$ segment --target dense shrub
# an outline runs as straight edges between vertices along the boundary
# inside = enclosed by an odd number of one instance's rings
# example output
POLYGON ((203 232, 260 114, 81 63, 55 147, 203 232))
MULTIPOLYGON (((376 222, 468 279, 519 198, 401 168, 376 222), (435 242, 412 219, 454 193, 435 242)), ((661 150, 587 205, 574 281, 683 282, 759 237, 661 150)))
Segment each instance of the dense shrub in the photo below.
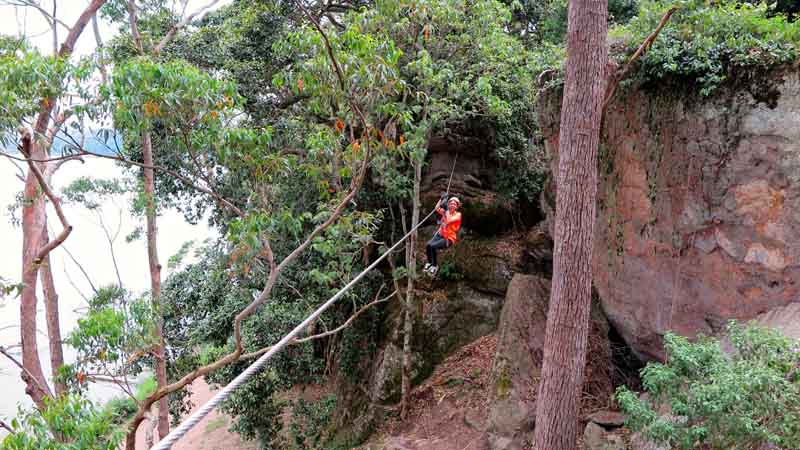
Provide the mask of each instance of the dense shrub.
POLYGON ((695 342, 670 333, 665 336, 666 364, 650 363, 642 372, 642 383, 649 396, 641 399, 633 392, 622 386, 617 393, 617 400, 628 417, 627 425, 635 431, 643 431, 646 437, 673 449, 756 449, 768 443, 784 448, 800 448, 800 384, 798 378, 800 363, 798 344, 774 331, 752 326, 744 327, 731 322, 728 329, 731 352, 725 353, 718 339, 701 337, 695 342), (669 410, 670 416, 661 415, 665 406, 669 410))
MULTIPOLYGON (((800 23, 791 23, 783 15, 774 15, 766 3, 753 4, 729 0, 710 2, 703 0, 687 0, 680 3, 680 7, 663 30, 654 44, 641 59, 641 74, 646 80, 657 81, 676 76, 696 82, 701 94, 705 96, 711 94, 727 77, 740 70, 764 69, 794 60, 797 56, 797 47, 800 42, 800 23)), ((611 31, 612 37, 622 38, 630 51, 636 48, 657 26, 663 15, 675 2, 660 0, 647 0, 640 3, 640 14, 628 24, 617 27, 611 31)))

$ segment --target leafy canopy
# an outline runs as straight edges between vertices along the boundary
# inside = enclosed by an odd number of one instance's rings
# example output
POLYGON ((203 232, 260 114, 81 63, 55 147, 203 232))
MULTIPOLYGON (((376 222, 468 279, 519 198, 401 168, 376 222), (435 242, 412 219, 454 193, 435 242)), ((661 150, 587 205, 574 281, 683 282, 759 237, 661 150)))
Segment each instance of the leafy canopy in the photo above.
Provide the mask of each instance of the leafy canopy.
MULTIPOLYGON (((772 11, 766 2, 749 3, 736 0, 723 0, 711 2, 704 0, 683 0, 678 3, 680 7, 674 14, 653 45, 642 57, 640 74, 644 79, 657 82, 672 77, 695 82, 701 95, 708 96, 725 80, 741 71, 756 69, 764 69, 795 60, 800 42, 800 22, 790 22, 783 16, 772 11)), ((611 35, 622 39, 631 52, 656 28, 663 15, 675 2, 664 0, 643 0, 640 4, 640 14, 629 23, 612 29, 611 35)))

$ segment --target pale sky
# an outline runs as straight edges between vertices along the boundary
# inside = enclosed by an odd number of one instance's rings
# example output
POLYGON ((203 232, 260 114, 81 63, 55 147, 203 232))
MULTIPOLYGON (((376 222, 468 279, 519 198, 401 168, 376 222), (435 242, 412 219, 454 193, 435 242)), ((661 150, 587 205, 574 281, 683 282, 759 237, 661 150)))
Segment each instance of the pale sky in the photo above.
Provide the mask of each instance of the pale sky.
MULTIPOLYGON (((0 34, 15 35, 24 34, 29 37, 29 41, 45 52, 52 52, 53 46, 52 33, 48 24, 40 12, 30 7, 15 7, 4 3, 20 3, 20 0, 0 0, 0 34)), ((52 11, 53 1, 57 2, 57 17, 67 25, 71 26, 89 2, 88 0, 34 0, 48 11, 52 11)), ((91 53, 96 46, 93 32, 90 23, 80 37, 76 45, 75 54, 84 55, 91 53)), ((104 23, 101 19, 99 26, 104 43, 115 33, 110 24, 104 23)), ((195 11, 211 2, 211 0, 189 0, 187 8, 187 14, 195 11)), ((221 0, 209 10, 213 10, 232 2, 232 0, 221 0)), ((67 30, 60 25, 58 30, 60 42, 66 36, 67 30)), ((173 2, 179 5, 181 1, 173 2)))
MULTIPOLYGON (((84 267, 97 286, 117 282, 107 243, 94 215, 82 208, 66 208, 65 212, 74 229, 64 245, 84 267)), ((149 272, 145 240, 141 240, 128 244, 124 239, 139 223, 128 214, 126 199, 119 199, 116 203, 110 201, 103 205, 105 222, 115 228, 122 216, 121 232, 115 248, 123 281, 127 288, 139 292, 149 289, 149 272)), ((21 230, 11 225, 7 210, 24 184, 16 177, 17 169, 8 159, 0 157, 0 277, 19 282, 21 274, 21 230)), ((75 326, 85 302, 79 292, 90 294, 89 284, 62 248, 51 253, 55 282, 60 298, 61 325, 64 336, 75 326)), ((166 211, 159 219, 158 253, 163 267, 162 279, 167 277, 167 260, 188 240, 200 242, 216 233, 204 224, 193 226, 186 223, 177 211, 166 211)), ((52 52, 52 35, 42 15, 33 9, 1 5, 0 10, 0 34, 17 35, 23 32, 44 52, 52 52)), ((19 404, 30 405, 17 369, 6 358, 0 357, 0 384, 3 394, 0 398, 0 418, 7 419, 14 416, 19 404)), ((109 178, 122 176, 122 171, 113 161, 88 159, 86 163, 68 162, 53 176, 54 192, 58 192, 77 177, 86 176, 109 178)), ((0 345, 9 346, 19 343, 19 298, 0 299, 0 345)), ((89 0, 59 0, 58 18, 71 26, 89 0)), ((90 54, 96 46, 93 33, 89 25, 77 43, 76 55, 90 54)), ((38 327, 45 333, 38 341, 42 363, 47 365, 49 359, 47 351, 46 327, 43 321, 44 312, 40 294, 38 327)), ((93 390, 93 398, 107 398, 115 393, 107 387, 93 390)), ((187 11, 192 11, 210 2, 208 0, 190 0, 187 11)), ((49 214, 51 230, 60 232, 60 226, 51 207, 49 214)), ((100 24, 104 42, 114 35, 108 24, 100 24)), ((52 6, 52 0, 37 0, 49 10, 52 6)), ((66 29, 59 28, 59 39, 66 37, 66 29)), ((67 358, 74 357, 74 353, 65 348, 67 358)), ((222 0, 214 8, 231 1, 222 0)))

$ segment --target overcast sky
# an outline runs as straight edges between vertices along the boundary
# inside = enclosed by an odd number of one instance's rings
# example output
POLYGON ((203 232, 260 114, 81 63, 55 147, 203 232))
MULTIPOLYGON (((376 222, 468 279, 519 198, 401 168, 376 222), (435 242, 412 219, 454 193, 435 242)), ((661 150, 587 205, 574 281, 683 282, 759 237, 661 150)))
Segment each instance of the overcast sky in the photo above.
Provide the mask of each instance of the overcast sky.
MULTIPOLYGON (((67 207, 65 212, 74 229, 64 245, 84 267, 96 286, 117 282, 108 246, 96 216, 83 208, 67 207)), ((114 229, 121 222, 120 234, 115 248, 123 281, 128 288, 141 293, 149 288, 149 272, 145 240, 126 243, 124 237, 141 224, 128 213, 128 203, 125 198, 103 204, 103 221, 114 229)), ((19 282, 21 275, 21 230, 13 226, 7 211, 24 185, 16 176, 18 170, 8 159, 0 157, 0 264, 0 277, 19 282)), ((61 324, 64 334, 74 327, 85 302, 82 296, 91 293, 90 285, 63 249, 56 249, 52 255, 53 272, 60 299, 61 324)), ((186 223, 177 211, 166 211, 159 219, 159 233, 158 250, 161 262, 164 267, 163 278, 169 274, 166 268, 168 258, 177 252, 183 243, 189 240, 200 242, 215 233, 203 224, 195 226, 186 223)), ((43 51, 52 52, 52 36, 42 15, 33 9, 2 5, 0 9, 0 33, 8 35, 24 34, 43 51)), ((76 178, 83 176, 110 178, 122 176, 122 170, 113 161, 88 159, 86 163, 68 162, 53 176, 54 191, 58 192, 76 178)), ((16 412, 18 404, 29 404, 17 368, 4 358, 0 358, 0 384, 3 396, 0 400, 0 418, 11 418, 16 412)), ((19 343, 19 298, 0 299, 0 345, 7 346, 19 343)), ((88 3, 87 0, 59 0, 58 18, 70 25, 88 3)), ((87 28, 77 43, 76 53, 84 55, 93 52, 95 42, 91 28, 87 28)), ((48 364, 46 333, 38 341, 42 363, 48 364)), ((60 226, 51 207, 49 214, 51 234, 60 232, 60 226)), ((38 328, 45 332, 44 313, 40 295, 38 328)), ((209 0, 190 0, 188 11, 207 4, 209 0)), ((108 40, 115 32, 104 23, 101 28, 104 40, 108 40)), ((108 389, 97 389, 94 396, 106 398, 111 394, 108 389)), ((51 0, 38 0, 49 9, 52 5, 51 0)), ((60 28, 59 39, 66 37, 66 30, 60 28)), ((218 6, 230 1, 221 1, 218 6)), ((67 349, 67 358, 72 353, 67 349)))

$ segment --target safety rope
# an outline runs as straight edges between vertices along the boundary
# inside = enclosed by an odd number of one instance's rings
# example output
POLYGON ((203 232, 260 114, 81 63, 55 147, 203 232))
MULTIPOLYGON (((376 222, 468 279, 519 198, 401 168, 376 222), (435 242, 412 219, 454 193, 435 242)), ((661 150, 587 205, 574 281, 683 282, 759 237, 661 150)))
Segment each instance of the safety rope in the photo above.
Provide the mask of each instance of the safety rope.
MULTIPOLYGON (((168 450, 190 430, 222 402, 227 399, 230 395, 263 367, 269 359, 285 347, 368 273, 397 248, 429 218, 434 214, 439 205, 438 199, 436 205, 431 212, 420 221, 404 236, 346 285, 309 316, 276 344, 271 347, 269 351, 260 357, 199 409, 155 445, 152 450, 168 450)), ((456 153, 448 182, 446 195, 449 195, 450 187, 458 155, 456 153)))

